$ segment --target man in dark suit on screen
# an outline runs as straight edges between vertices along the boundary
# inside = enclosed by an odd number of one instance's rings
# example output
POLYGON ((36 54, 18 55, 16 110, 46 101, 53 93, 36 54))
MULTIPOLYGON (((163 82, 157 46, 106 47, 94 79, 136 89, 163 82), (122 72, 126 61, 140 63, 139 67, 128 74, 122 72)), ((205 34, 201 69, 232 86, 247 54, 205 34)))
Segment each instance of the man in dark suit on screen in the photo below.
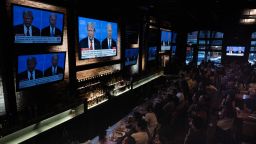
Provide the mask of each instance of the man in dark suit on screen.
POLYGON ((33 15, 32 11, 24 11, 23 14, 23 24, 16 25, 14 28, 14 32, 16 36, 40 36, 40 30, 36 27, 32 25, 33 19, 33 15))
POLYGON ((94 35, 95 31, 96 31, 93 23, 89 22, 88 21, 87 26, 88 37, 87 37, 83 39, 79 42, 79 48, 88 48, 90 50, 97 50, 101 49, 100 41, 94 37, 94 35))
POLYGON ((109 22, 107 25, 107 34, 108 32, 107 38, 105 38, 102 42, 102 49, 114 49, 112 48, 116 49, 116 41, 112 39, 112 26, 109 22))
POLYGON ((49 21, 50 25, 42 29, 41 35, 44 36, 50 36, 54 37, 61 36, 62 34, 61 30, 56 27, 56 22, 57 18, 56 14, 52 13, 49 18, 49 21))
POLYGON ((64 69, 58 66, 58 60, 59 58, 57 54, 54 54, 52 57, 52 66, 45 70, 44 72, 44 76, 51 76, 55 75, 62 74, 64 73, 64 69))
POLYGON ((27 70, 24 70, 26 71, 20 73, 19 75, 18 73, 18 77, 19 81, 33 80, 35 79, 42 78, 43 76, 43 75, 42 71, 36 69, 36 67, 37 61, 35 57, 28 57, 26 62, 27 66, 27 70))

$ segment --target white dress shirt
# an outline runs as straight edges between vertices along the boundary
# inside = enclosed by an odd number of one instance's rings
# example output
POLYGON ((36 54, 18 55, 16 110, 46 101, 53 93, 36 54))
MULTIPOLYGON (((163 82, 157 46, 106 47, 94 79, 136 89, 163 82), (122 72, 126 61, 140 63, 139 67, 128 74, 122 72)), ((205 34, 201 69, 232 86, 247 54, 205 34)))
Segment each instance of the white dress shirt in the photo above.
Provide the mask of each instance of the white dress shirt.
POLYGON ((111 49, 111 40, 112 39, 108 38, 108 48, 111 49))
MULTIPOLYGON (((92 40, 92 50, 95 50, 94 43, 94 37, 92 40)), ((90 48, 91 41, 90 40, 88 36, 88 48, 90 48)))
POLYGON ((57 65, 56 67, 52 66, 52 75, 58 74, 57 73, 57 65))
POLYGON ((53 36, 55 35, 55 27, 51 27, 50 25, 50 35, 53 36))
MULTIPOLYGON (((28 80, 32 80, 30 79, 31 75, 31 72, 29 71, 27 71, 28 80)), ((35 78, 35 70, 33 70, 32 73, 33 81, 35 78)))
MULTIPOLYGON (((24 33, 26 37, 27 35, 27 28, 24 24, 24 33)), ((29 27, 29 33, 31 37, 32 35, 32 26, 29 27)))

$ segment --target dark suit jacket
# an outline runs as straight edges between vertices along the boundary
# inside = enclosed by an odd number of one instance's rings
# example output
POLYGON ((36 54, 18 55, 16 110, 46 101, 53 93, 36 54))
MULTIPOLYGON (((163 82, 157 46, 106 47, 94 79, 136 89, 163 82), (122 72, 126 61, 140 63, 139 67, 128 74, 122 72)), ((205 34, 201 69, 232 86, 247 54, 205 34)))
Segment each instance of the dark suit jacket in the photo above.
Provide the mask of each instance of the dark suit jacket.
MULTIPOLYGON (((52 66, 50 67, 44 71, 44 76, 52 76, 52 66)), ((64 69, 58 66, 57 67, 57 74, 63 74, 64 73, 64 69)))
MULTIPOLYGON (((108 41, 106 37, 102 42, 102 49, 108 49, 108 41)), ((112 38, 111 42, 112 40, 111 44, 111 48, 116 47, 116 40, 115 42, 112 38)))
MULTIPOLYGON (((83 39, 79 42, 79 48, 89 48, 88 39, 88 37, 87 37, 83 39)), ((101 49, 100 41, 98 39, 94 38, 94 46, 95 50, 101 49)))
MULTIPOLYGON (((18 80, 21 81, 29 80, 27 70, 23 72, 19 74, 18 75, 18 80)), ((35 70, 35 79, 40 78, 44 77, 43 76, 43 75, 42 71, 38 70, 35 70)))
MULTIPOLYGON (((41 36, 50 36, 50 26, 46 26, 48 27, 43 28, 41 32, 41 36)), ((62 34, 61 30, 56 27, 55 28, 55 36, 54 34, 55 38, 57 36, 62 36, 62 34)))
MULTIPOLYGON (((24 24, 21 24, 14 27, 14 32, 15 36, 17 34, 24 34, 24 24)), ((40 36, 40 30, 36 27, 32 25, 32 36, 40 36)))
MULTIPOLYGON (((79 42, 79 51, 78 52, 80 60, 81 58, 81 48, 89 48, 88 41, 88 37, 87 37, 83 39, 79 42)), ((100 41, 95 38, 94 39, 94 46, 95 50, 97 50, 101 49, 100 41)))

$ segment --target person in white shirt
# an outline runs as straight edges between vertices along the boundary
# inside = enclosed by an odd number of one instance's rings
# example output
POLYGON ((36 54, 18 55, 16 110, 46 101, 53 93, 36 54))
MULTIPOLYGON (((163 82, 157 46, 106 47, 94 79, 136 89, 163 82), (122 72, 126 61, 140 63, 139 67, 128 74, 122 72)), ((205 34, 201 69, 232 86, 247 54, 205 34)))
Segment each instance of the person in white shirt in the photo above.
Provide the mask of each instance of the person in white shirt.
POLYGON ((111 49, 116 48, 116 42, 112 37, 112 27, 111 23, 108 23, 107 26, 107 38, 105 38, 102 42, 102 49, 111 49))
POLYGON ((83 52, 89 50, 99 50, 101 49, 101 45, 99 40, 96 38, 95 37, 96 28, 95 30, 95 24, 91 22, 88 22, 87 25, 87 30, 88 36, 82 39, 79 43, 79 57, 80 59, 84 59, 83 52))
POLYGON ((27 66, 27 69, 24 71, 18 74, 18 79, 19 81, 34 80, 38 78, 41 78, 43 75, 42 71, 41 71, 37 69, 36 70, 37 61, 35 57, 28 57, 26 62, 27 66))
POLYGON ((135 126, 136 132, 132 134, 131 135, 126 137, 122 142, 122 144, 148 144, 149 142, 149 136, 147 130, 147 124, 145 120, 141 119, 137 121, 136 124, 136 128, 135 126))
POLYGON ((140 120, 137 122, 136 129, 137 132, 134 133, 130 136, 135 139, 136 144, 148 144, 149 138, 147 131, 147 125, 146 121, 142 120, 140 120))
POLYGON ((25 11, 21 14, 23 14, 23 24, 16 25, 14 28, 14 32, 16 36, 40 36, 40 31, 36 26, 32 25, 34 17, 33 18, 33 14, 32 11, 25 11))
POLYGON ((152 137, 153 137, 155 132, 158 125, 158 121, 156 115, 153 111, 153 108, 152 105, 148 106, 147 111, 147 112, 144 117, 144 119, 147 123, 149 132, 151 136, 152 137))

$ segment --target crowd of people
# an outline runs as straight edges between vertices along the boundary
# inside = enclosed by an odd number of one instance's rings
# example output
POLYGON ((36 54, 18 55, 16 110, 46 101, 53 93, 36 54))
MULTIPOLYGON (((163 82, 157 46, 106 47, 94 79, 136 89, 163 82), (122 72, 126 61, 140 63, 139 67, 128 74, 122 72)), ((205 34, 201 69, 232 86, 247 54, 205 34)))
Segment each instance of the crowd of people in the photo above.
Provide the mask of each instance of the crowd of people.
MULTIPOLYGON (((183 125, 187 135, 181 136, 183 144, 205 144, 212 143, 233 144, 240 143, 245 140, 244 137, 244 119, 240 117, 241 113, 247 113, 249 116, 256 112, 256 91, 254 81, 255 83, 255 73, 252 66, 248 64, 236 63, 226 64, 222 66, 215 66, 211 61, 205 62, 203 61, 199 66, 191 64, 182 69, 178 75, 178 79, 170 78, 167 75, 165 81, 154 95, 152 99, 149 100, 145 113, 134 112, 135 125, 132 132, 124 138, 122 144, 173 144, 171 143, 177 144, 181 142, 175 141, 175 134, 178 130, 177 125, 183 125), (237 95, 241 94, 241 92, 246 92, 245 97, 241 99, 237 98, 237 95), (209 129, 213 129, 214 133, 209 133, 209 129)), ((249 127, 255 131, 256 131, 256 121, 249 127)), ((255 142, 255 138, 251 137, 250 142, 255 142)))

